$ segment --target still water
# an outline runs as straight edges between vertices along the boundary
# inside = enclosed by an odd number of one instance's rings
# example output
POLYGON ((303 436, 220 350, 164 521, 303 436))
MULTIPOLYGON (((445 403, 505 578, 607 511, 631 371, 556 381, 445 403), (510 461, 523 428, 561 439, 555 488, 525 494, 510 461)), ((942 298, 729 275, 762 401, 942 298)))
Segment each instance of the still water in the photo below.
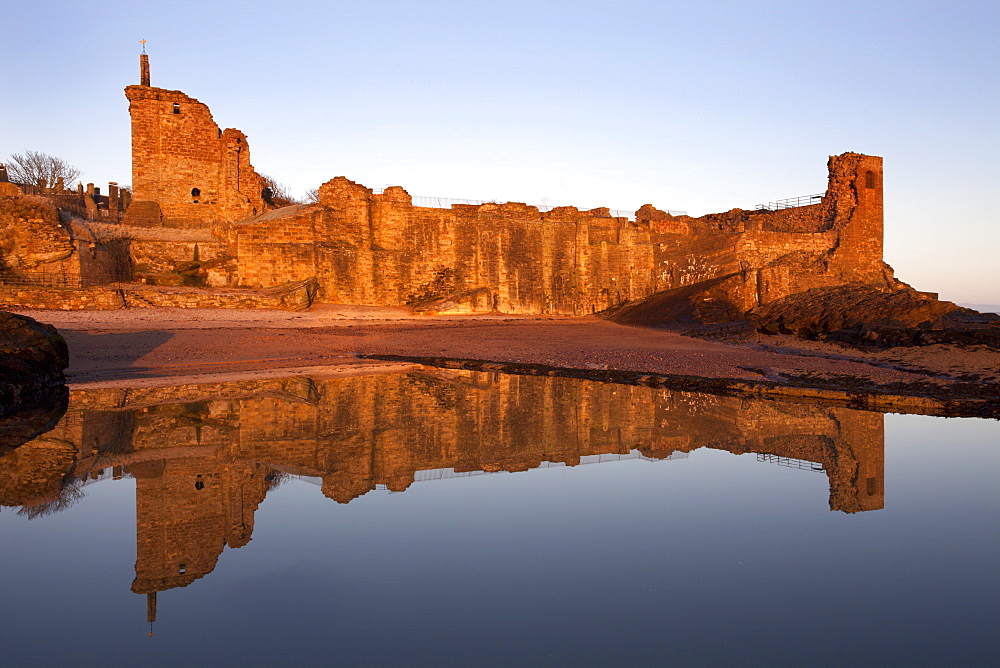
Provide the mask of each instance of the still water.
POLYGON ((66 415, 53 429, 0 456, 0 665, 606 664, 755 665, 924 665, 996 661, 1000 615, 1000 422, 882 414, 806 404, 751 400, 566 379, 412 367, 404 372, 338 377, 306 377, 160 388, 73 390, 66 415))

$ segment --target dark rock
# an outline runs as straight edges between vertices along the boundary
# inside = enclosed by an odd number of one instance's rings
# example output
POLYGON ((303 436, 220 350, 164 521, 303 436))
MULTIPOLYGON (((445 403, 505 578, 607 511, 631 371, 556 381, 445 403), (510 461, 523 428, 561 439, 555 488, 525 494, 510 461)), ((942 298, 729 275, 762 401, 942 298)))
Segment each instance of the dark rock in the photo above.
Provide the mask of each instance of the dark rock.
POLYGON ((601 313, 602 317, 620 324, 660 327, 680 328, 727 324, 743 320, 743 315, 739 308, 732 303, 725 288, 726 281, 739 275, 731 274, 725 276, 654 294, 644 299, 619 305, 601 313))
POLYGON ((53 401, 53 391, 64 383, 63 371, 68 365, 68 352, 65 341, 55 328, 26 317, 0 311, 0 417, 6 417, 23 410, 50 405, 53 401))
POLYGON ((0 456, 53 429, 65 413, 68 406, 69 390, 64 384, 46 388, 34 395, 34 405, 22 409, 0 418, 0 456))
POLYGON ((985 345, 1000 349, 1000 316, 982 313, 937 299, 935 295, 916 291, 903 283, 891 291, 860 284, 812 289, 757 307, 746 315, 760 333, 787 334, 806 339, 829 339, 851 344, 883 347, 925 345, 940 343, 985 345))

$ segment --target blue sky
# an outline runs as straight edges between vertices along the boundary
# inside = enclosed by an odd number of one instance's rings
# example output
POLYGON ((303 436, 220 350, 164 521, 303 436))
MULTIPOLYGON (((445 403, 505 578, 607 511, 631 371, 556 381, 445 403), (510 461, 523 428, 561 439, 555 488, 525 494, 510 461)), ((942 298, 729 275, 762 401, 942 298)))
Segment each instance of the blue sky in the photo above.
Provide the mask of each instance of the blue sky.
POLYGON ((219 125, 248 133, 255 167, 301 192, 340 174, 371 187, 402 185, 413 195, 634 209, 645 203, 701 215, 824 190, 826 156, 852 150, 885 157, 886 259, 904 281, 956 301, 1000 304, 1000 3, 895 1, 507 2, 173 2, 5 2, 0 30, 4 59, 0 72, 0 159, 28 148, 58 155, 79 166, 89 182, 130 181, 129 122, 123 86, 138 82, 138 40, 146 38, 154 86, 181 90, 209 105, 219 125))

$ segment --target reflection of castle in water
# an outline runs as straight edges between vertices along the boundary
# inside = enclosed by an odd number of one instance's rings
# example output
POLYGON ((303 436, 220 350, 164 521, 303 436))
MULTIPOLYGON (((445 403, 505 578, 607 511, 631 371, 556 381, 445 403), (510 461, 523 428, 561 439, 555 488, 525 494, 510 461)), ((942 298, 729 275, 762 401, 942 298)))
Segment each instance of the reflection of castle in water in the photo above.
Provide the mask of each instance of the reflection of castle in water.
POLYGON ((830 508, 851 513, 883 507, 883 415, 840 408, 742 399, 568 379, 412 367, 407 373, 252 381, 149 389, 73 391, 68 415, 52 431, 0 457, 0 505, 53 503, 69 481, 94 477, 108 470, 115 476, 130 474, 136 479, 137 541, 135 592, 150 594, 150 615, 155 614, 155 592, 186 585, 212 571, 225 546, 239 547, 250 541, 255 511, 275 481, 285 473, 320 478, 324 495, 344 504, 380 486, 395 491, 405 490, 420 472, 447 469, 457 471, 524 471, 551 462, 575 465, 593 456, 637 452, 654 460, 707 447, 825 471, 830 481, 830 508))

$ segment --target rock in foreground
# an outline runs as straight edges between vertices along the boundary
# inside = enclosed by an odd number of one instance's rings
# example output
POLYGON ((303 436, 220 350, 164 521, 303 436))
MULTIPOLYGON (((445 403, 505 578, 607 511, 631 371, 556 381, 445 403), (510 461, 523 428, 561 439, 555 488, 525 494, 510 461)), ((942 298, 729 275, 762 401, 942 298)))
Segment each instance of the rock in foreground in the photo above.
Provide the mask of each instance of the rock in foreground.
POLYGON ((1000 315, 980 313, 905 286, 889 291, 866 285, 850 284, 828 288, 817 288, 783 298, 751 310, 747 316, 759 332, 769 334, 788 334, 807 339, 826 339, 852 344, 884 347, 940 344, 978 344, 1000 349, 1000 315))
POLYGON ((60 398, 65 392, 63 385, 63 371, 68 365, 68 353, 65 341, 55 328, 27 317, 0 311, 0 417, 5 417, 19 411, 61 402, 60 398))

